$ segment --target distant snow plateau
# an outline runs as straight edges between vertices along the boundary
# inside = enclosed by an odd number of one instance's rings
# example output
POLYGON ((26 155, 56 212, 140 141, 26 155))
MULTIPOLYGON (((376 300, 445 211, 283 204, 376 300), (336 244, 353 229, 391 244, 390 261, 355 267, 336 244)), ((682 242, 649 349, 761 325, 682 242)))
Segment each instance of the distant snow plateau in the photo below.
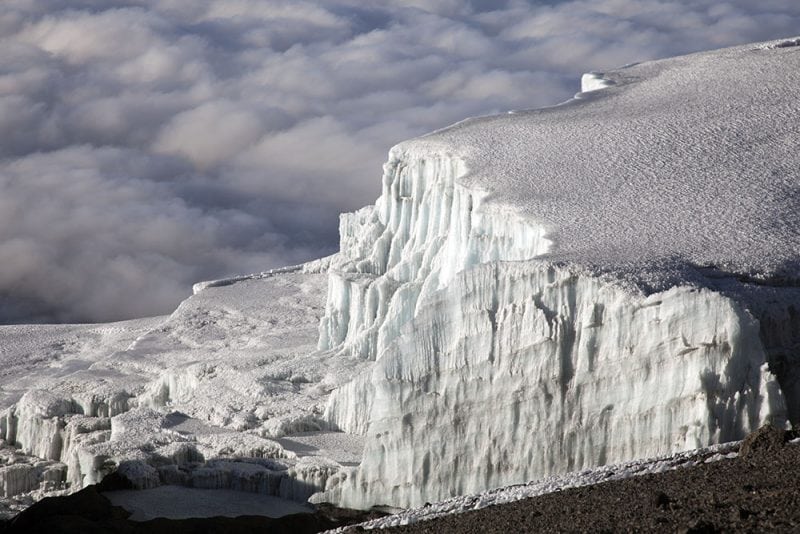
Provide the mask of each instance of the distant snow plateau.
POLYGON ((374 205, 340 217, 340 252, 308 264, 232 279, 201 283, 171 316, 104 325, 0 326, 0 514, 11 515, 43 496, 73 491, 116 471, 142 490, 166 486, 248 492, 300 502, 327 502, 358 508, 380 505, 405 508, 538 480, 560 480, 568 473, 733 442, 763 423, 800 424, 800 104, 800 39, 788 39, 639 64, 584 76, 581 94, 560 106, 468 120, 392 148, 384 168, 381 196, 374 205))

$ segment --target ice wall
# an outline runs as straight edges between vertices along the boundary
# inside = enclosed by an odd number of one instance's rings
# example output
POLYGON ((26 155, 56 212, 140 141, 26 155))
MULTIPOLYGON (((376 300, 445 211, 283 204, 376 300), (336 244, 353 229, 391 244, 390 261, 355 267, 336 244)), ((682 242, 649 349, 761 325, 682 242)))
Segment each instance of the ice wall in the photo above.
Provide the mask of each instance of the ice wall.
POLYGON ((318 349, 323 350, 338 348, 367 359, 374 359, 398 333, 396 329, 414 315, 417 303, 421 298, 446 286, 457 273, 471 266, 489 262, 521 260, 545 253, 550 245, 544 228, 486 205, 487 192, 467 189, 455 181, 466 172, 461 158, 432 154, 420 154, 395 146, 384 168, 381 196, 374 205, 340 217, 340 252, 331 262, 325 315, 321 323, 318 349))
POLYGON ((775 345, 783 351, 797 341, 781 339, 791 328, 791 299, 774 317, 776 336, 764 330, 745 304, 717 291, 685 286, 646 296, 571 267, 533 259, 550 248, 545 229, 534 221, 488 204, 486 192, 468 190, 458 180, 467 171, 460 159, 440 152, 427 153, 407 144, 394 149, 384 170, 383 193, 375 206, 341 217, 342 248, 331 265, 327 310, 321 325, 320 348, 343 350, 376 362, 373 367, 333 393, 326 412, 332 425, 368 436, 363 462, 326 493, 313 497, 356 508, 382 504, 404 507, 586 467, 684 450, 740 438, 767 419, 784 422, 787 408, 778 382, 768 367, 768 347, 775 345))

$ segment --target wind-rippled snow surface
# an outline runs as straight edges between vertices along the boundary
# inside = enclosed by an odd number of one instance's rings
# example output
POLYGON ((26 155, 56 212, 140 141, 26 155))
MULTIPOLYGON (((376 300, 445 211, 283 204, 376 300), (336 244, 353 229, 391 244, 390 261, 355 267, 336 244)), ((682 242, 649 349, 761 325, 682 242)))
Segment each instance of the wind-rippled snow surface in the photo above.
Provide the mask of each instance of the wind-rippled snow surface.
POLYGON ((795 95, 800 82, 800 48, 790 39, 638 64, 603 74, 612 86, 583 94, 561 106, 468 120, 400 146, 407 150, 442 150, 463 156, 470 171, 461 181, 469 187, 488 190, 493 203, 510 207, 550 229, 547 237, 555 242, 549 258, 580 263, 597 272, 610 272, 646 290, 660 290, 678 281, 692 281, 694 266, 713 267, 723 271, 763 278, 797 279, 800 262, 800 100, 795 95))

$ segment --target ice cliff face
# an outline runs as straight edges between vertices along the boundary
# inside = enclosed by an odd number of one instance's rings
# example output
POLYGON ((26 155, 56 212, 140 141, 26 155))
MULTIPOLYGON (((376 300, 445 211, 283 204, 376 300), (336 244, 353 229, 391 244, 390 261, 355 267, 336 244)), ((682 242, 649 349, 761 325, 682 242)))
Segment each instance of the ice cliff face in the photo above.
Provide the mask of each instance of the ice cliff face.
POLYGON ((447 286, 456 274, 475 265, 492 262, 521 260, 545 253, 549 245, 543 228, 485 205, 486 192, 466 188, 456 183, 456 177, 464 174, 464 164, 460 159, 442 154, 419 156, 399 148, 393 151, 384 167, 383 192, 376 205, 341 217, 340 227, 341 241, 340 252, 333 260, 330 268, 326 313, 320 328, 319 348, 349 350, 363 358, 374 359, 398 333, 396 329, 414 315, 419 300, 447 286))
MULTIPOLYGON (((384 175, 384 193, 376 205, 342 217, 342 252, 331 271, 326 316, 322 322, 320 344, 378 360, 372 369, 332 395, 327 413, 333 425, 368 436, 362 465, 323 498, 357 508, 381 503, 408 506, 597 465, 677 451, 738 439, 767 419, 785 420, 784 400, 777 381, 769 371, 758 319, 737 301, 718 292, 685 286, 646 296, 632 293, 584 272, 529 258, 548 251, 545 230, 508 212, 486 209, 481 196, 456 184, 464 164, 435 154, 432 161, 399 149, 392 153, 384 175)), ((777 341, 797 326, 787 319, 773 321, 775 331, 764 336, 784 347, 797 343, 777 341)), ((793 310, 789 299, 781 310, 793 310)))
MULTIPOLYGON (((341 252, 331 263, 326 310, 318 347, 376 361, 372 367, 332 394, 326 413, 332 425, 367 437, 363 461, 328 492, 314 498, 354 507, 384 504, 405 507, 587 467, 674 452, 739 439, 766 421, 800 423, 800 290, 795 282, 800 238, 788 196, 773 204, 775 190, 797 191, 797 178, 775 171, 772 179, 754 175, 756 160, 769 167, 772 155, 751 148, 760 129, 783 144, 800 138, 796 130, 753 104, 747 88, 721 103, 736 119, 717 118, 740 136, 735 146, 716 146, 713 137, 689 149, 724 167, 704 174, 691 152, 683 163, 654 147, 641 149, 640 139, 624 137, 624 121, 610 116, 609 142, 638 145, 641 155, 607 161, 606 167, 562 162, 585 175, 568 177, 559 190, 542 180, 548 169, 535 161, 554 159, 552 151, 514 153, 526 135, 533 145, 595 136, 577 149, 601 150, 600 155, 577 154, 578 162, 606 158, 615 148, 598 146, 599 129, 576 129, 630 95, 637 72, 585 76, 582 100, 526 118, 482 118, 394 147, 384 168, 383 193, 375 205, 341 217, 341 252), (588 197, 602 182, 603 175, 618 194, 630 195, 639 181, 644 187, 626 212, 605 190, 588 197), (683 206, 667 212, 678 199, 659 188, 670 180, 683 194, 683 206), (552 208, 560 205, 578 221, 568 221, 552 208), (607 224, 622 223, 617 244, 607 224), (539 214, 520 200, 532 194, 530 206, 547 206, 539 214), (745 178, 715 182, 719 175, 733 176, 740 171, 745 178), (682 163, 688 176, 671 174, 682 163), (629 93, 593 96, 598 93, 625 90, 629 93), (736 150, 749 151, 750 159, 740 157, 736 150), (714 189, 718 198, 702 201, 714 189), (539 128, 554 135, 543 139, 539 128), (716 253, 720 264, 708 263, 716 253)), ((716 61, 746 67, 758 61, 761 75, 780 77, 797 57, 764 57, 762 48, 744 47, 641 68, 642 73, 671 81, 658 97, 669 100, 686 91, 688 74, 696 81, 693 92, 717 85, 728 74, 698 74, 716 61)), ((688 102, 688 113, 713 114, 706 102, 688 102)), ((785 90, 781 100, 779 115, 790 112, 794 101, 785 90)), ((681 110, 673 110, 672 124, 685 124, 681 110)), ((564 170, 554 163, 553 174, 563 176, 564 170)))

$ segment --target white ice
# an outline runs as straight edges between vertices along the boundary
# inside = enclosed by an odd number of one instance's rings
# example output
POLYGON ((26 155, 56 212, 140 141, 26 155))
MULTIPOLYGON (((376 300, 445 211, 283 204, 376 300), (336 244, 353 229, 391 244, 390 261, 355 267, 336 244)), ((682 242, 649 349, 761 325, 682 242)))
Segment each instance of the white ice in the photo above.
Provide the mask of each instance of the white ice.
POLYGON ((317 264, 202 284, 170 317, 95 326, 17 326, 0 328, 3 402, 0 407, 0 513, 8 515, 43 495, 78 489, 117 469, 141 488, 153 488, 163 484, 181 484, 187 487, 236 490, 305 501, 313 492, 325 489, 327 480, 342 468, 359 462, 364 438, 331 430, 323 415, 328 393, 363 368, 363 360, 316 351, 318 324, 323 311, 328 279, 317 264))
POLYGON ((579 98, 552 108, 469 120, 394 147, 384 168, 383 193, 375 205, 341 217, 341 251, 331 262, 326 313, 321 324, 320 348, 357 355, 376 364, 333 394, 325 412, 334 426, 367 436, 364 457, 359 467, 342 471, 334 488, 313 498, 356 507, 380 504, 406 507, 593 466, 685 450, 737 439, 766 421, 800 423, 800 199, 796 169, 800 167, 797 85, 800 80, 800 54, 781 43, 753 45, 636 65, 587 77, 587 90, 579 98))
MULTIPOLYGON (((613 85, 613 81, 603 76, 603 73, 593 72, 583 74, 581 80, 581 93, 587 93, 609 87, 613 85)), ((578 98, 582 98, 584 96, 579 93, 578 98)))

